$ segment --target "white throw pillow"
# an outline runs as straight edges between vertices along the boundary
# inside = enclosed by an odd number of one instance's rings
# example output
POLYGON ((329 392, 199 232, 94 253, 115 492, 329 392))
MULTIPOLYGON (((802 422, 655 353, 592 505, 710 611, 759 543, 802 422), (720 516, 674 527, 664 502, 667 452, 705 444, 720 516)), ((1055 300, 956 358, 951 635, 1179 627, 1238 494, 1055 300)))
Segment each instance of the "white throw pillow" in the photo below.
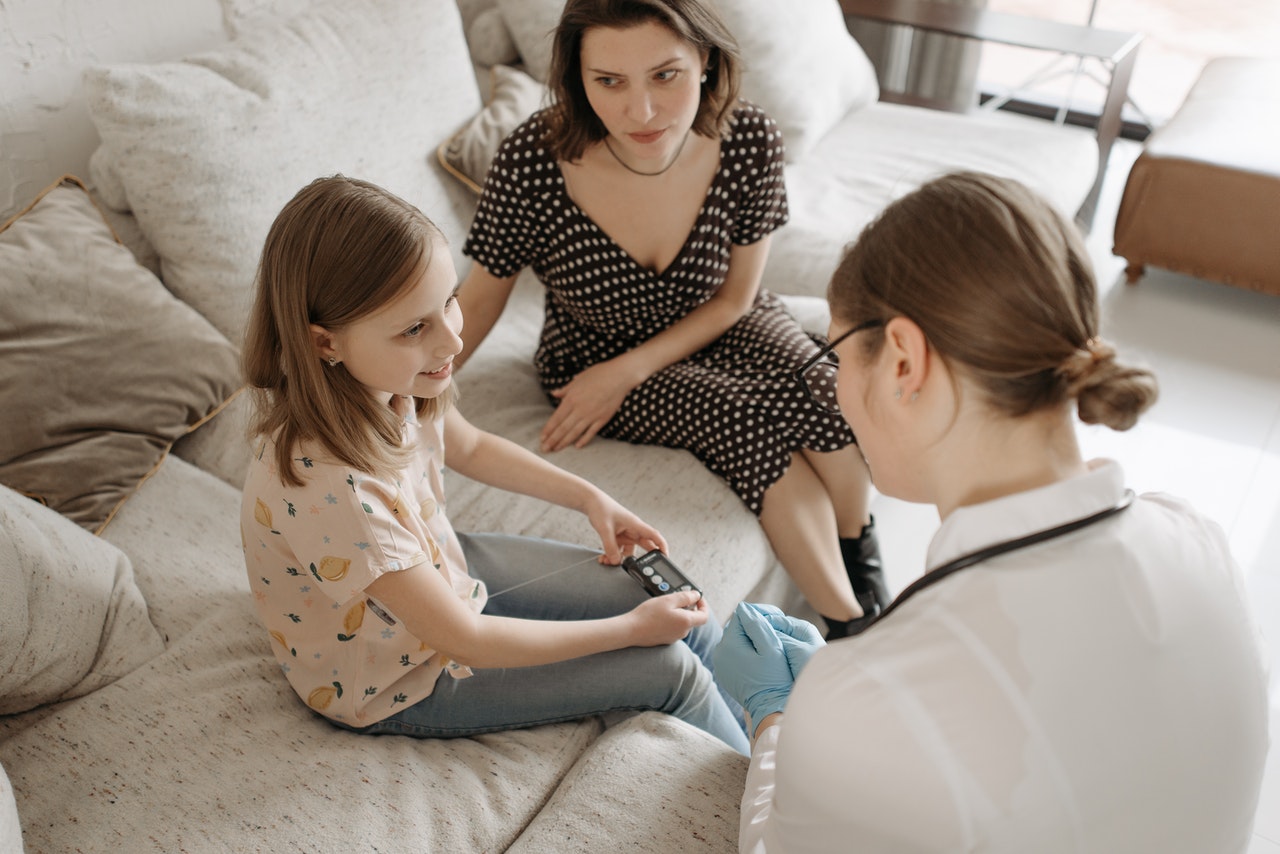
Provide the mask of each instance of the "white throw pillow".
POLYGON ((880 95, 874 66, 848 31, 837 0, 723 0, 717 5, 725 22, 739 43, 744 67, 742 97, 757 104, 777 122, 784 136, 787 162, 797 162, 846 114, 876 101, 880 95))
POLYGON ((164 642, 150 621, 147 605, 134 580, 132 565, 126 554, 52 510, 5 487, 0 487, 0 714, 16 714, 47 703, 79 697, 111 683, 163 652, 164 642))
MULTIPOLYGON (((744 69, 741 96, 763 108, 778 124, 785 139, 788 163, 797 161, 847 113, 876 101, 880 95, 874 66, 848 31, 837 0, 721 0, 715 4, 729 30, 739 43, 744 69)), ((552 35, 564 6, 563 0, 497 0, 529 75, 545 83, 552 53, 552 35)))
POLYGON ((482 190, 490 166, 499 146, 510 133, 543 105, 547 95, 545 86, 517 69, 502 65, 495 65, 490 69, 492 92, 489 101, 479 114, 440 146, 438 154, 444 166, 470 189, 479 194, 482 190))
POLYGON ((444 175, 429 152, 479 110, 481 104, 455 0, 325 0, 295 19, 267 21, 224 46, 176 62, 106 66, 85 74, 90 113, 102 139, 102 152, 91 161, 96 184, 100 171, 114 173, 143 231, 160 256, 165 284, 238 345, 241 341, 256 269, 267 230, 282 206, 302 187, 318 176, 339 172, 375 182, 404 197, 437 222, 451 242, 460 246, 471 198, 444 175))

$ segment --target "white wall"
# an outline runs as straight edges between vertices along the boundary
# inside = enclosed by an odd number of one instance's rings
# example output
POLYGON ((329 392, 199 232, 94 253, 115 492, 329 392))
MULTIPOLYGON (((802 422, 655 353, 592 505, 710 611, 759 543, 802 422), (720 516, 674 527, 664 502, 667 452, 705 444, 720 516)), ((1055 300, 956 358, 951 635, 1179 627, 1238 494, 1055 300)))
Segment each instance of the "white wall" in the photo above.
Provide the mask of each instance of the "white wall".
MULTIPOLYGON (((39 192, 63 174, 70 173, 91 184, 87 161, 99 142, 82 94, 81 75, 84 69, 101 64, 174 60, 225 42, 263 16, 290 16, 308 8, 314 0, 0 0, 0 225, 28 204, 39 192)), ((481 10, 493 6, 495 0, 457 0, 466 27, 481 10)))
POLYGON ((226 41, 240 16, 268 1, 250 2, 244 0, 5 0, 0 3, 0 223, 26 205, 43 188, 68 171, 88 182, 88 159, 98 140, 89 118, 80 85, 81 72, 87 67, 115 62, 173 59, 226 41))

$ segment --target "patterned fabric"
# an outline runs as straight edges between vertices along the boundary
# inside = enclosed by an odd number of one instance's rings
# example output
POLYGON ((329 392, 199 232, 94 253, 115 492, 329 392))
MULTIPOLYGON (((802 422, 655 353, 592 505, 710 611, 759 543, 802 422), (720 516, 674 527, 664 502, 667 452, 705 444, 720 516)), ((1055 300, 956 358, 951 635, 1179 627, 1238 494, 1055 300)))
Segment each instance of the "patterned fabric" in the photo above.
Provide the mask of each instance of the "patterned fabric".
MULTIPOLYGON (((620 355, 674 324, 711 297, 725 282, 732 246, 755 244, 787 221, 782 139, 774 123, 758 108, 744 103, 736 109, 729 135, 722 141, 720 166, 688 240, 668 268, 658 274, 637 263, 570 199, 554 156, 539 143, 546 130, 540 112, 510 134, 496 156, 464 251, 496 276, 506 278, 529 264, 547 288, 545 319, 535 365, 545 390, 561 388, 587 367, 620 355)), ((816 347, 773 294, 761 291, 751 311, 717 341, 658 373, 634 390, 599 435, 630 442, 688 449, 727 483, 757 515, 765 491, 784 474, 794 452, 802 448, 833 452, 854 440, 841 416, 815 411, 793 373, 816 347)))
POLYGON ((403 418, 404 445, 417 449, 411 461, 393 481, 365 474, 327 458, 320 449, 304 442, 293 462, 306 481, 302 487, 285 486, 276 474, 274 444, 263 439, 250 465, 241 510, 241 524, 249 581, 260 619, 273 642, 272 648, 292 687, 310 707, 329 718, 354 726, 370 725, 430 695, 442 670, 459 679, 471 675, 470 669, 444 657, 410 634, 389 607, 365 595, 364 590, 383 573, 405 570, 429 561, 450 583, 456 595, 478 613, 488 599, 484 584, 468 576, 465 559, 444 510, 442 421, 419 424, 406 397, 393 399, 403 418))

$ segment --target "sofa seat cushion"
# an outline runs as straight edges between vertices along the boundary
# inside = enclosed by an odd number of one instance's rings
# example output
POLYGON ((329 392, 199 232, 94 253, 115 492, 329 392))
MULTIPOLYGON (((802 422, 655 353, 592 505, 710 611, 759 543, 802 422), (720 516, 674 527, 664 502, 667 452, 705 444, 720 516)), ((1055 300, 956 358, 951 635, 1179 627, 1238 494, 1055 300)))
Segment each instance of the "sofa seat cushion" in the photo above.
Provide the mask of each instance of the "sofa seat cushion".
POLYGON ((217 478, 171 457, 125 508, 109 532, 115 543, 129 552, 157 623, 169 636, 169 647, 134 671, 86 697, 0 720, 0 761, 12 780, 30 851, 252 851, 269 839, 271 850, 403 850, 408 839, 416 851, 499 851, 511 843, 601 729, 598 719, 464 739, 434 740, 358 735, 335 728, 306 709, 280 672, 250 600, 237 529, 239 492, 217 478))
POLYGON ((1045 196, 1070 219, 1092 187, 1098 160, 1096 142, 1091 131, 1003 113, 960 114, 879 102, 846 115, 802 161, 787 165, 786 178, 791 217, 789 224, 775 233, 762 284, 778 293, 822 296, 844 249, 882 208, 932 178, 954 170, 975 170, 1018 179, 1045 196))
POLYGON ((699 852, 736 852, 740 806, 749 761, 707 734, 669 716, 648 712, 634 716, 609 730, 591 746, 556 791, 549 803, 509 850, 509 854, 593 854, 606 850, 656 854, 699 852), (637 809, 637 805, 657 804, 657 809, 637 809))
POLYGON ((165 284, 235 343, 241 341, 258 260, 267 231, 282 206, 302 187, 318 176, 340 172, 382 185, 420 207, 458 247, 475 199, 441 170, 429 153, 481 107, 455 0, 373 0, 356 4, 335 0, 320 0, 299 17, 247 26, 233 42, 178 62, 112 65, 87 71, 85 84, 91 115, 103 142, 90 164, 105 198, 126 202, 160 256, 165 284))
MULTIPOLYGON (((686 451, 597 438, 583 449, 569 448, 547 456, 554 463, 592 482, 661 531, 669 544, 672 558, 703 591, 713 609, 725 617, 738 601, 767 593, 791 613, 810 613, 775 558, 758 521, 729 487, 686 451)), ((457 373, 460 412, 477 426, 537 452, 540 430, 553 411, 537 380, 532 362, 543 318, 542 286, 527 269, 519 278, 504 313, 475 356, 457 373)), ((461 531, 497 531, 571 541, 596 548, 600 539, 582 514, 535 499, 493 489, 446 472, 450 519, 461 531)))

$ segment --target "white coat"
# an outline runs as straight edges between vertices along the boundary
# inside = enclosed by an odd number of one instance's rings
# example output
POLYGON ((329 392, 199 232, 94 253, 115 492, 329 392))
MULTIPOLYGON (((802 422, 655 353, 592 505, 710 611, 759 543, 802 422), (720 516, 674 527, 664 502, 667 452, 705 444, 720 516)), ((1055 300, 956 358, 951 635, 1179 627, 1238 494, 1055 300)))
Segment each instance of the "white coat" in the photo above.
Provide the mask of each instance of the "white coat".
MULTIPOLYGON (((1079 531, 963 569, 918 592, 860 636, 832 643, 812 658, 795 686, 780 724, 765 731, 755 745, 742 806, 740 850, 757 854, 816 852, 1074 852, 1127 854, 1185 852, 1243 852, 1248 848, 1268 744, 1267 678, 1262 643, 1247 607, 1242 578, 1219 527, 1168 495, 1143 495, 1125 511, 1079 531)), ((1119 465, 1099 460, 1081 477, 953 512, 930 542, 928 566, 933 568, 983 547, 1076 520, 1117 504, 1125 493, 1119 465)))

